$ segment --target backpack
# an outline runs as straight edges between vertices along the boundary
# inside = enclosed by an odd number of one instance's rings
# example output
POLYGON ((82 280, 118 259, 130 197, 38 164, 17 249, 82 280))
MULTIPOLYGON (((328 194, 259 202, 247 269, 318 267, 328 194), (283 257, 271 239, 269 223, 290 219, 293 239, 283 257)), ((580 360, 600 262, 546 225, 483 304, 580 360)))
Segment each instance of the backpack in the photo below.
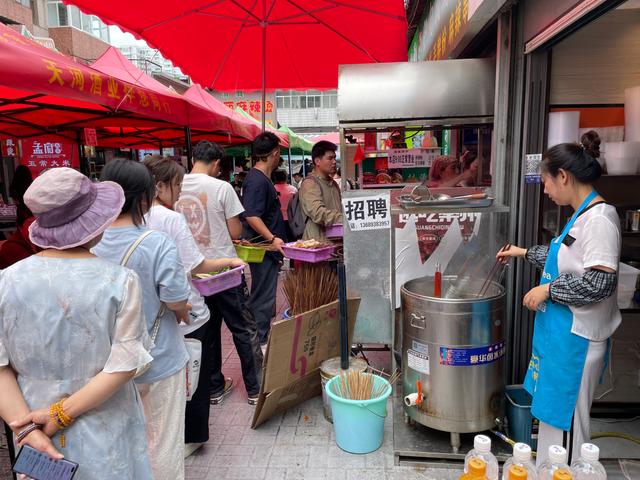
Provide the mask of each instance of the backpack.
MULTIPOLYGON (((293 236, 292 240, 298 240, 303 236, 306 225, 309 219, 303 211, 302 205, 299 196, 301 191, 299 191, 291 197, 287 209, 287 213, 290 230, 293 236)), ((303 182, 307 180, 307 178, 312 178, 317 182, 314 176, 308 176, 303 182)), ((300 188, 303 187, 301 183, 300 188)))

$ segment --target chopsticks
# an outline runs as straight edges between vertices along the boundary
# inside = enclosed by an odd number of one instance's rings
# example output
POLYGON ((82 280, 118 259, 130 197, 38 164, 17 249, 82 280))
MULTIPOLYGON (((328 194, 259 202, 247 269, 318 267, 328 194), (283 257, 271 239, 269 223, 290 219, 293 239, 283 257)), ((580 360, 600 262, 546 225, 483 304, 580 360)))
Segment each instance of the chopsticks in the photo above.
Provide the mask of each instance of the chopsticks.
MULTIPOLYGON (((504 265, 498 258, 493 265, 480 290, 477 296, 482 297, 486 294, 495 276, 500 270, 500 269, 504 270, 504 265)), ((508 242, 498 252, 503 252, 509 250, 511 246, 508 242)), ((502 271, 498 276, 498 278, 502 278, 502 271)))

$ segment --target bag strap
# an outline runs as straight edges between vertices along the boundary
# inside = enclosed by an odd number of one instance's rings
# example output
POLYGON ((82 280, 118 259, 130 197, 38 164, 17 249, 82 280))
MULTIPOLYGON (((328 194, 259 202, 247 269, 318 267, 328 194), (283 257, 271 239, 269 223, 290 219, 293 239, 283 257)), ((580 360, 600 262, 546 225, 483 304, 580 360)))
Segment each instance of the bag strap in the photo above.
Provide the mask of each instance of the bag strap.
MULTIPOLYGON (((138 237, 130 246, 123 257, 120 263, 122 266, 126 266, 129 260, 133 253, 145 238, 149 236, 154 231, 150 230, 147 230, 138 237)), ((161 318, 166 311, 166 305, 161 302, 161 306, 155 319, 152 328, 150 338, 154 344, 158 334, 160 323, 161 318)))
POLYGON ((131 256, 143 240, 153 232, 152 230, 147 230, 138 237, 130 246, 124 255, 120 263, 122 266, 126 266, 131 256))

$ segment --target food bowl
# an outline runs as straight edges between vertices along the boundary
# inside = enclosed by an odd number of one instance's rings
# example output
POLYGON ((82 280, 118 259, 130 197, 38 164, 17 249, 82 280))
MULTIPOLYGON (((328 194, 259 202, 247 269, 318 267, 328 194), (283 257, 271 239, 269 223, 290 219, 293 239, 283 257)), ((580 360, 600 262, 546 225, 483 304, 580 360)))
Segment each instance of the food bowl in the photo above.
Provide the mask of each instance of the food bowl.
POLYGON ((217 273, 205 278, 192 277, 192 282, 196 289, 204 296, 210 296, 235 287, 241 285, 242 281, 242 273, 245 267, 244 266, 241 266, 217 273))

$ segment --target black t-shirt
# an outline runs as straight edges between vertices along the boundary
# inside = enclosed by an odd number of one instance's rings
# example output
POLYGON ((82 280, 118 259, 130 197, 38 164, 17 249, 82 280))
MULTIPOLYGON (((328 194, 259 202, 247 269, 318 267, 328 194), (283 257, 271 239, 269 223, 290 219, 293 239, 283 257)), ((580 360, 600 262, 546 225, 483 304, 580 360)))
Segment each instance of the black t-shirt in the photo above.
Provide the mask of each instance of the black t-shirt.
POLYGON ((286 239, 286 231, 277 192, 271 180, 261 171, 253 167, 247 175, 242 185, 242 193, 241 200, 245 210, 243 214, 244 232, 244 236, 251 238, 256 237, 257 233, 251 229, 244 218, 249 217, 258 217, 262 220, 273 235, 282 239, 286 239))

